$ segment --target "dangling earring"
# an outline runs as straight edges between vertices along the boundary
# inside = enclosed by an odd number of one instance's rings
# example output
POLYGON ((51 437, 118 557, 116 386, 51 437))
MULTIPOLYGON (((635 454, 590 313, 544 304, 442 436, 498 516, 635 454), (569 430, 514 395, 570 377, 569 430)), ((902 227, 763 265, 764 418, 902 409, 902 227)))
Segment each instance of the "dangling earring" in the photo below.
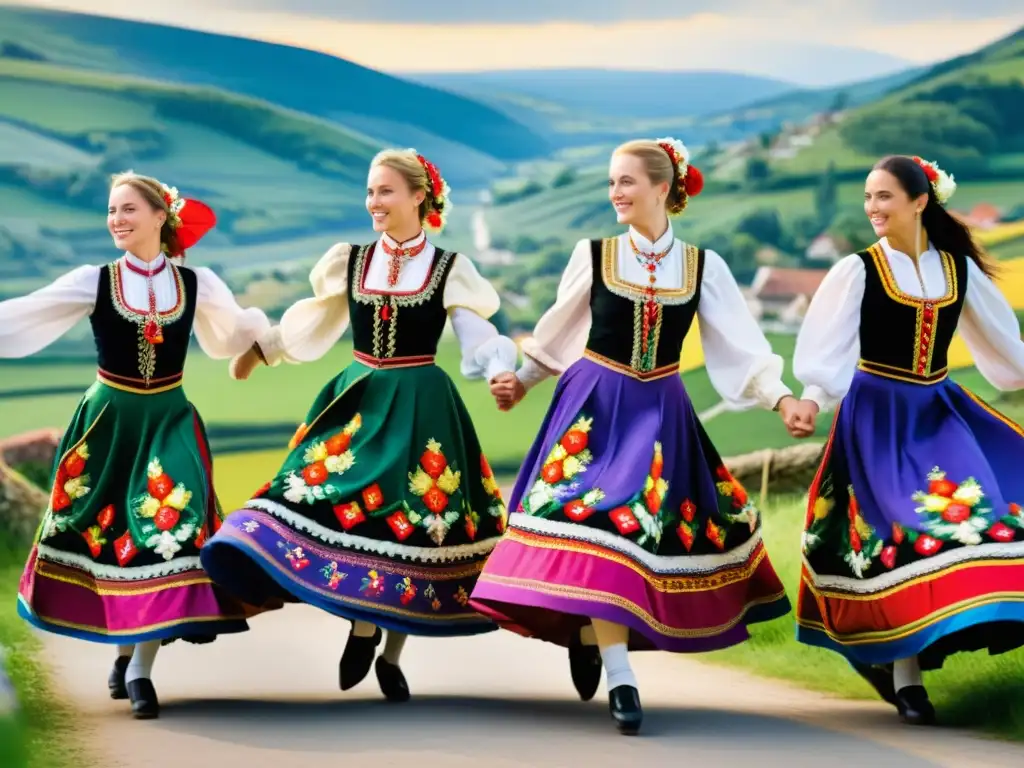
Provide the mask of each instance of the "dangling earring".
POLYGON ((919 260, 921 253, 921 248, 920 244, 922 233, 922 218, 921 211, 917 209, 916 214, 915 250, 915 260, 919 260))

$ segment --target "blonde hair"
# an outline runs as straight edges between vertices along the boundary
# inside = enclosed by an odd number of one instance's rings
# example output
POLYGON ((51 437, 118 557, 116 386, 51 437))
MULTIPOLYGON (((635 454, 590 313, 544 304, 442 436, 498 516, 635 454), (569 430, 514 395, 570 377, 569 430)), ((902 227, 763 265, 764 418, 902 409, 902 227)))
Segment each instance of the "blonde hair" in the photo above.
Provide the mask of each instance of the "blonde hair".
POLYGON ((172 218, 170 210, 164 196, 165 192, 162 183, 155 178, 138 174, 130 170, 112 176, 111 183, 111 190, 121 186, 129 186, 136 190, 151 207, 155 211, 162 211, 168 215, 160 231, 161 250, 172 256, 180 252, 178 237, 172 222, 172 218))
POLYGON ((437 197, 443 194, 442 190, 434 190, 427 172, 418 155, 414 150, 386 149, 378 153, 371 162, 371 168, 379 166, 386 166, 398 172, 406 182, 413 193, 420 191, 424 192, 424 198, 419 207, 419 217, 421 224, 435 211, 440 215, 444 208, 444 202, 438 201, 437 197))
POLYGON ((623 143, 614 150, 613 154, 629 154, 641 160, 647 175, 653 184, 669 182, 669 191, 665 202, 666 210, 669 215, 678 215, 685 211, 689 198, 680 181, 678 169, 666 150, 654 140, 637 139, 623 143))

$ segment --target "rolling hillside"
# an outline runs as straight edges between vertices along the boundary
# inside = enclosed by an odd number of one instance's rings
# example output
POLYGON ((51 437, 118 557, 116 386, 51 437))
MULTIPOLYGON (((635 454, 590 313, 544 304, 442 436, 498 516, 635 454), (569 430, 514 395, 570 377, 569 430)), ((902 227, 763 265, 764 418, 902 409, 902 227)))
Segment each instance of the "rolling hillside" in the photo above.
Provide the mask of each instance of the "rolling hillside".
POLYGON ((549 151, 545 140, 502 112, 464 97, 386 75, 339 58, 298 48, 159 25, 88 15, 0 6, 0 49, 6 57, 40 58, 56 65, 111 74, 216 88, 318 117, 361 132, 378 144, 416 144, 424 152, 441 151, 438 161, 470 168, 483 157, 501 163, 540 156, 549 151), (464 147, 471 155, 461 159, 454 156, 453 147, 464 147))
MULTIPOLYGON (((709 184, 678 225, 682 235, 698 239, 722 232, 756 209, 774 209, 784 221, 793 222, 814 212, 814 194, 828 165, 835 162, 838 174, 837 201, 840 210, 858 212, 862 177, 879 156, 893 151, 930 156, 962 180, 972 180, 960 188, 955 203, 958 208, 986 201, 1011 207, 1024 203, 1024 45, 1024 31, 1019 31, 970 55, 939 64, 888 91, 900 78, 870 82, 848 90, 858 98, 880 93, 879 98, 848 110, 838 124, 808 135, 808 145, 789 158, 775 159, 751 140, 739 153, 727 150, 697 160, 709 184), (747 157, 765 157, 765 170, 758 178, 746 178, 747 157)), ((556 237, 567 243, 584 236, 598 236, 616 229, 603 182, 607 157, 591 156, 570 183, 558 187, 544 181, 524 186, 525 193, 506 196, 488 215, 497 236, 508 239, 525 232, 540 240, 556 237)), ((700 146, 701 138, 684 130, 679 135, 691 146, 700 146)), ((783 97, 775 104, 793 103, 795 96, 783 97)), ((724 124, 734 120, 734 113, 720 117, 724 124)))

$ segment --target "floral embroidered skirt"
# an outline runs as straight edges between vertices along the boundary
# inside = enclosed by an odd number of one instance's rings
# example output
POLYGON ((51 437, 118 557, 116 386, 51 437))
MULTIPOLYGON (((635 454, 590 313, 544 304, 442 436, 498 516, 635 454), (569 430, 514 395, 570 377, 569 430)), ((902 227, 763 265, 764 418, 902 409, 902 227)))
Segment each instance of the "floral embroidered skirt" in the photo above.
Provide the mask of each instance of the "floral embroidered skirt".
POLYGON ((950 379, 931 385, 905 383, 859 371, 836 415, 819 470, 811 490, 803 540, 804 561, 797 609, 798 639, 806 644, 830 648, 859 663, 881 664, 918 654, 922 669, 940 668, 948 655, 960 651, 986 649, 997 654, 1024 644, 1024 511, 1024 434, 1021 429, 950 379))
POLYGON ((790 605, 762 544, 760 515, 739 483, 731 476, 702 428, 678 375, 643 383, 586 358, 563 373, 540 433, 528 455, 513 492, 508 531, 491 556, 472 596, 472 604, 511 631, 564 645, 593 617, 629 626, 632 650, 709 651, 748 640, 747 625, 787 614, 790 605))
POLYGON ((505 527, 506 510, 465 406, 448 374, 434 365, 376 370, 355 361, 321 391, 279 472, 245 506, 227 517, 221 531, 204 546, 201 560, 213 578, 241 599, 261 605, 270 596, 307 603, 344 618, 372 622, 384 628, 421 635, 448 636, 479 634, 497 627, 468 606, 469 596, 485 561, 505 527))
POLYGON ((199 550, 207 536, 221 524, 213 486, 209 447, 202 421, 180 387, 154 394, 120 390, 97 381, 87 392, 64 435, 55 460, 50 500, 20 583, 18 607, 21 616, 41 629, 94 641, 127 644, 149 640, 182 638, 205 641, 218 634, 245 631, 251 611, 216 589, 200 565, 199 550))

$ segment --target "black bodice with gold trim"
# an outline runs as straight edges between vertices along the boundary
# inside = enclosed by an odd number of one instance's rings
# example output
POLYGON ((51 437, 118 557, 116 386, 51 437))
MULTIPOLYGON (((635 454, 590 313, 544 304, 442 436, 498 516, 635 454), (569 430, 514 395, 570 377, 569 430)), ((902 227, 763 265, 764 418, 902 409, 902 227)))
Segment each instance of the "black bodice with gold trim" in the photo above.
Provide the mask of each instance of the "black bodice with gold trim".
POLYGON ((148 314, 148 307, 130 307, 125 299, 119 263, 114 262, 101 269, 96 302, 90 321, 97 350, 98 366, 102 372, 132 384, 152 384, 182 376, 191 336, 198 289, 197 277, 192 270, 168 263, 166 269, 170 270, 175 282, 177 297, 174 307, 158 314, 163 342, 153 345, 143 336, 148 314))
POLYGON ((365 288, 365 279, 375 244, 353 247, 348 270, 349 304, 354 350, 358 355, 382 362, 431 358, 435 355, 447 320, 447 312, 443 302, 444 287, 454 262, 456 253, 435 248, 432 264, 424 285, 414 291, 403 293, 380 292, 365 288))
POLYGON ((617 265, 618 238, 591 241, 593 278, 590 301, 592 323, 587 345, 589 356, 598 358, 622 368, 639 378, 678 370, 684 340, 696 316, 699 304, 704 263, 704 250, 684 244, 684 272, 682 288, 670 290, 659 289, 655 294, 653 306, 648 310, 644 288, 619 279, 617 265))
POLYGON ((858 254, 865 266, 865 293, 862 301, 859 332, 861 355, 859 366, 862 370, 898 379, 927 382, 944 378, 947 371, 947 352, 956 331, 967 288, 967 265, 965 257, 941 253, 946 290, 943 296, 933 299, 924 299, 904 294, 898 287, 884 250, 877 244, 858 254))

